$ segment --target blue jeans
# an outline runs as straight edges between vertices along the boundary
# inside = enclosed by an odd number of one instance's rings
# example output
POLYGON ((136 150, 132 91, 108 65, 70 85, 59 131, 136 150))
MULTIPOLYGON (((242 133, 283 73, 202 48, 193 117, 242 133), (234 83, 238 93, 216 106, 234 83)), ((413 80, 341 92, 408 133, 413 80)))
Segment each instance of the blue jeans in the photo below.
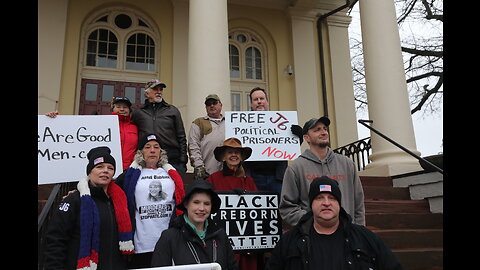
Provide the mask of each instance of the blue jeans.
POLYGON ((252 171, 250 175, 253 178, 256 185, 259 191, 271 191, 278 192, 279 196, 281 194, 282 184, 282 182, 277 180, 276 179, 274 175, 269 175, 259 174, 252 171))

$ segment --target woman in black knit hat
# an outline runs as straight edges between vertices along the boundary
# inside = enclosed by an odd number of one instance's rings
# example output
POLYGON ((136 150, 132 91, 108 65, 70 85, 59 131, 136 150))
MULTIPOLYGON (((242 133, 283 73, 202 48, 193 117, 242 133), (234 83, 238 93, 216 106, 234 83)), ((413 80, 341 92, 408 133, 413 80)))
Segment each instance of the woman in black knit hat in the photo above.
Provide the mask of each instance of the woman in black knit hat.
POLYGON ((116 164, 115 160, 110 154, 110 149, 106 147, 97 147, 90 150, 87 155, 88 159, 86 170, 87 177, 78 182, 76 191, 66 197, 55 211, 54 215, 49 225, 46 237, 45 264, 44 269, 126 269, 126 263, 122 255, 132 254, 134 249, 132 235, 132 228, 128 213, 126 196, 122 189, 113 182, 116 164))

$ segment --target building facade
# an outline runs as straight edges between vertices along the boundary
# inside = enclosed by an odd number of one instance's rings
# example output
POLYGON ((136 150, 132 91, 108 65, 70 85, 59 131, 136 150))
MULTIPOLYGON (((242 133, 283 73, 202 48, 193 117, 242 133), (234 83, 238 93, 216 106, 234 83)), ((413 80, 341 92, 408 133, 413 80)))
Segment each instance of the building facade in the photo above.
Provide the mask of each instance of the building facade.
MULTIPOLYGON (((249 90, 258 86, 267 90, 271 110, 297 111, 300 125, 312 117, 328 115, 332 122, 330 130, 332 148, 358 141, 348 38, 348 27, 351 19, 344 8, 328 16, 330 12, 352 1, 332 0, 108 0, 39 0, 38 8, 38 114, 56 110, 65 115, 110 113, 109 104, 113 96, 128 96, 134 103, 134 109, 144 103, 143 89, 146 81, 157 78, 166 83, 164 99, 179 108, 187 131, 193 119, 205 114, 204 99, 208 94, 215 93, 221 97, 224 111, 237 110, 249 110, 249 90)), ((370 111, 375 127, 411 150, 416 151, 397 29, 393 1, 360 0, 362 32, 364 42, 367 89, 370 111)), ((418 169, 418 162, 372 134, 373 160, 365 172, 372 175, 391 175, 418 169)))

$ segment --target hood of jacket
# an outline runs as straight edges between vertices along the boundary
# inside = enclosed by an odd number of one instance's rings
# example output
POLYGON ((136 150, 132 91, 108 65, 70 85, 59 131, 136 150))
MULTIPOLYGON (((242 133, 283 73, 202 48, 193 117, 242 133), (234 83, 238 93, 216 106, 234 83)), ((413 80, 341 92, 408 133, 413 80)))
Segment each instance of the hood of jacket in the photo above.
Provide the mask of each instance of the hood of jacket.
POLYGON ((327 154, 325 160, 321 160, 309 149, 307 149, 299 156, 312 161, 319 164, 327 164, 332 162, 335 157, 333 150, 330 148, 328 148, 327 154))

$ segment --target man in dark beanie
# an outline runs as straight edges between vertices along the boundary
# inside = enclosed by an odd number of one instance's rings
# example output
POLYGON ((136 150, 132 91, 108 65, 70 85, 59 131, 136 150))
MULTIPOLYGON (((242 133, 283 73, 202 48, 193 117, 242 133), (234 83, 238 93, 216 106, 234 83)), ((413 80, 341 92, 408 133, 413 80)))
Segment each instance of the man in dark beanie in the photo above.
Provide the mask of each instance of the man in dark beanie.
POLYGON ((292 130, 296 135, 303 134, 303 138, 309 147, 296 159, 289 163, 284 175, 279 210, 283 223, 289 226, 295 226, 299 221, 302 216, 310 210, 308 194, 309 185, 313 179, 317 177, 326 176, 338 181, 338 187, 343 193, 341 205, 352 218, 353 223, 361 225, 365 225, 365 217, 364 194, 362 185, 357 170, 353 161, 345 156, 334 152, 330 147, 329 129, 330 121, 328 117, 324 116, 319 118, 313 118, 307 121, 302 128, 298 126, 296 132, 293 128, 292 130))
POLYGON ((350 216, 340 204, 342 195, 336 180, 323 176, 314 179, 311 183, 308 194, 311 210, 301 218, 297 225, 281 236, 267 264, 265 269, 293 269, 297 270, 320 269, 372 269, 395 270, 403 269, 396 258, 380 237, 361 225, 353 224, 350 216))

